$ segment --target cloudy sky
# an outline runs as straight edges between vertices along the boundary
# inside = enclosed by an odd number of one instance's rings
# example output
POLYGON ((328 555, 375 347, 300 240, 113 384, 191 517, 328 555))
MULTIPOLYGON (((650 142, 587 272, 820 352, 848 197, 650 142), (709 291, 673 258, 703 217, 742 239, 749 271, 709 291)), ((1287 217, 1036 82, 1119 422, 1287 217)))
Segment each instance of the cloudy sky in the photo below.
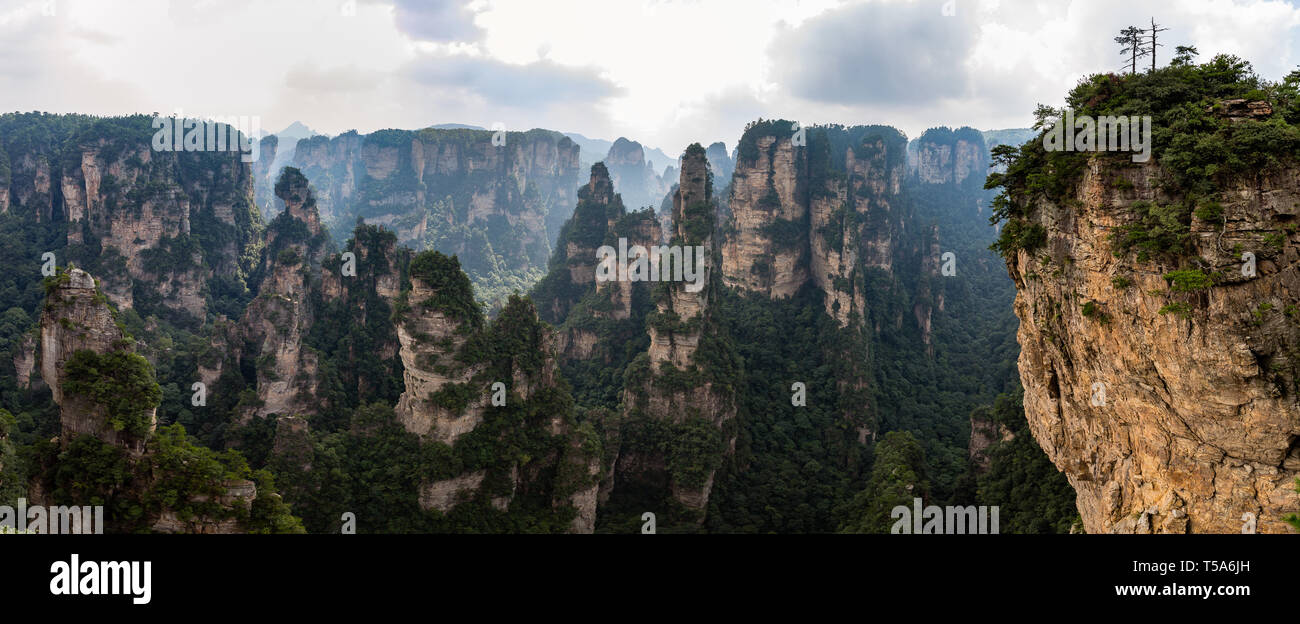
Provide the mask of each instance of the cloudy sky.
POLYGON ((1278 0, 585 0, 0 0, 0 109, 113 114, 140 112, 259 116, 264 129, 277 131, 297 119, 330 135, 350 129, 417 128, 439 123, 502 124, 513 130, 542 127, 609 139, 624 135, 675 154, 692 141, 735 143, 746 122, 758 117, 795 119, 805 123, 881 123, 895 125, 912 137, 934 125, 970 125, 984 129, 1028 126, 1036 102, 1059 105, 1066 91, 1088 73, 1119 70, 1123 62, 1112 39, 1123 26, 1155 20, 1167 27, 1165 59, 1176 45, 1196 45, 1204 58, 1227 51, 1252 61, 1261 75, 1276 80, 1296 66, 1300 7, 1278 0))

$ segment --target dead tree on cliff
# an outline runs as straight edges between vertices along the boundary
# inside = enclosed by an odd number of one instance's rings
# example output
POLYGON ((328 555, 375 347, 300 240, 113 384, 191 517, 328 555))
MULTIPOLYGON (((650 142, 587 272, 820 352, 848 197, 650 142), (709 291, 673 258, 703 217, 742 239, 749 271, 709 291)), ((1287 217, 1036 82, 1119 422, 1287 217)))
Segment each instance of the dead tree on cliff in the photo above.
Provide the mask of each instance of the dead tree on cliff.
POLYGON ((1168 31, 1168 28, 1162 28, 1154 22, 1154 17, 1151 20, 1151 27, 1149 31, 1150 35, 1150 40, 1146 51, 1151 55, 1151 70, 1155 72, 1157 63, 1156 62, 1157 57, 1156 50, 1157 47, 1163 47, 1163 44, 1158 44, 1157 39, 1158 33, 1168 31))

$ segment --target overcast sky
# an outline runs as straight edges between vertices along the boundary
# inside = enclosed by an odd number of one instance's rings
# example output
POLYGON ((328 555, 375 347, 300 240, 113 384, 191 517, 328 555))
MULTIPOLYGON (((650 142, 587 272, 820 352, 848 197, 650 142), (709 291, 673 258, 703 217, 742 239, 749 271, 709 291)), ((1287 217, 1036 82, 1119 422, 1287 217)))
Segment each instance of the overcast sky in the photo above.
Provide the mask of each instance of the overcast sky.
POLYGON ((273 132, 298 119, 320 132, 423 127, 439 123, 504 124, 513 131, 541 127, 609 139, 626 136, 675 154, 691 142, 735 144, 746 122, 758 117, 794 119, 806 123, 890 123, 914 137, 930 126, 1026 127, 1036 102, 1059 105, 1067 90, 1088 73, 1119 70, 1123 62, 1112 39, 1123 26, 1156 20, 1166 27, 1163 65, 1176 45, 1196 45, 1205 59, 1224 51, 1250 59, 1264 78, 1278 79, 1297 65, 1296 38, 1300 9, 1284 0, 786 0, 353 0, 0 0, 0 110, 117 114, 184 111, 188 115, 255 115, 273 132))

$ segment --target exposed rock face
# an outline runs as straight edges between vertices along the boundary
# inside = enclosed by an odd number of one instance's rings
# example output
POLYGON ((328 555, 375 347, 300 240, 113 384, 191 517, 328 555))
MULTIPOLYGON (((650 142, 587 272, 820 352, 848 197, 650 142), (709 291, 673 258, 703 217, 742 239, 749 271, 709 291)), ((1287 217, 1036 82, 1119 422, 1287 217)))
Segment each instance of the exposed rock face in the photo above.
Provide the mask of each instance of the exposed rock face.
MULTIPOLYGON (((143 454, 145 439, 115 429, 109 422, 106 408, 93 402, 90 398, 64 393, 65 374, 64 365, 77 351, 86 350, 101 354, 126 348, 123 335, 91 275, 81 269, 70 269, 48 295, 41 321, 41 372, 53 395, 54 402, 60 406, 62 432, 61 441, 65 446, 80 434, 89 434, 109 444, 121 447, 136 455, 143 454)), ((153 431, 156 410, 151 410, 148 415, 149 431, 153 431)))
POLYGON ((36 338, 29 333, 24 338, 21 344, 17 346, 13 361, 18 387, 24 389, 32 387, 32 375, 36 366, 36 338))
POLYGON ((947 128, 938 128, 928 131, 915 141, 911 147, 914 172, 921 182, 929 184, 961 184, 972 177, 981 183, 987 171, 989 158, 983 135, 978 131, 968 127, 953 131, 947 128))
POLYGON ((603 162, 610 172, 615 188, 626 204, 636 209, 656 205, 666 190, 664 182, 655 172, 653 163, 648 163, 645 158, 645 151, 640 143, 619 137, 612 145, 603 162))
MULTIPOLYGON (((565 359, 588 359, 596 355, 598 338, 592 320, 624 321, 632 318, 635 293, 647 285, 626 280, 597 281, 598 248, 605 245, 615 248, 622 244, 629 249, 638 245, 647 248, 660 242, 659 224, 650 211, 626 213, 620 197, 616 193, 604 163, 595 163, 589 183, 579 190, 579 201, 573 216, 564 227, 551 263, 551 272, 532 293, 541 317, 551 323, 562 324, 558 336, 559 351, 565 359), (597 295, 590 299, 577 317, 569 317, 575 305, 593 292, 597 295)), ((622 344, 601 344, 599 356, 607 363, 622 344)))
POLYGON ((1244 99, 1228 99, 1219 103, 1218 107, 1212 106, 1206 112, 1215 112, 1235 122, 1251 119, 1256 120, 1263 120, 1271 117, 1274 111, 1271 104, 1266 101, 1248 101, 1244 99))
POLYGON ((435 509, 444 513, 448 512, 459 503, 472 497, 478 490, 486 474, 483 470, 428 484, 421 489, 419 497, 419 504, 426 509, 435 509))
MULTIPOLYGON (((41 222, 62 221, 67 223, 67 244, 96 243, 78 253, 77 262, 102 276, 101 287, 118 308, 138 307, 135 298, 143 292, 148 299, 141 314, 180 314, 196 325, 204 320, 210 303, 205 293, 207 282, 215 276, 245 274, 251 267, 240 264, 256 241, 260 219, 253 204, 253 174, 238 151, 210 152, 154 151, 149 117, 140 116, 94 120, 28 113, 9 121, 14 129, 48 134, 49 140, 10 145, 9 170, 1 165, 0 211, 14 210, 16 214, 41 222), (190 232, 202 229, 204 237, 192 237, 190 232), (89 251, 98 249, 98 256, 88 257, 89 251)), ((58 263, 67 262, 60 252, 58 263)))
POLYGON ((472 279, 500 269, 517 272, 536 271, 545 267, 550 247, 573 202, 578 179, 578 146, 562 134, 541 130, 505 133, 494 142, 494 131, 427 129, 419 131, 386 130, 363 136, 351 131, 332 139, 321 136, 299 141, 292 162, 312 181, 318 193, 321 219, 338 240, 343 238, 359 218, 397 233, 399 244, 419 250, 437 246, 439 250, 458 255, 472 279), (465 229, 487 231, 487 239, 471 237, 465 229))
MULTIPOLYGON (((238 520, 232 517, 212 517, 200 515, 182 520, 173 510, 164 510, 150 528, 153 532, 161 533, 208 534, 234 534, 244 532, 238 520)), ((253 502, 258 496, 256 485, 251 481, 241 479, 227 480, 222 483, 225 493, 215 501, 225 509, 240 508, 245 514, 251 509, 253 502)), ((192 498, 192 502, 209 502, 209 498, 203 494, 192 498)))
POLYGON ((0 214, 7 214, 10 206, 10 195, 11 173, 8 152, 4 145, 3 139, 0 137, 0 214))
POLYGON ((279 139, 275 134, 261 138, 260 145, 260 157, 252 166, 252 172, 254 179, 254 196, 257 207, 264 218, 269 218, 277 212, 274 202, 275 198, 273 192, 275 182, 280 172, 280 167, 274 166, 283 158, 277 158, 279 151, 279 139))
POLYGON ((1294 480, 1300 472, 1300 405, 1297 400, 1297 371, 1300 366, 1300 320, 1295 309, 1300 296, 1300 247, 1294 229, 1300 199, 1300 174, 1293 168, 1236 182, 1222 192, 1224 223, 1191 222, 1194 253, 1181 261, 1184 269, 1203 262, 1204 273, 1216 276, 1213 287, 1173 293, 1163 274, 1179 266, 1173 263, 1136 261, 1131 253, 1114 255, 1107 235, 1133 219, 1131 207, 1138 199, 1165 204, 1183 201, 1161 190, 1162 171, 1156 163, 1118 167, 1094 157, 1066 205, 1036 204, 1029 220, 1046 227, 1046 251, 1020 252, 1008 265, 1018 289, 1015 308, 1020 320, 1020 368, 1027 416, 1033 435, 1075 488, 1083 522, 1088 533, 1129 533, 1240 532, 1244 514, 1255 514, 1260 532, 1286 532, 1280 516, 1298 509, 1294 480), (1242 251, 1258 255, 1257 276, 1243 274, 1242 251))
POLYGON ((249 305, 239 326, 243 339, 239 344, 254 344, 257 363, 257 392, 261 405, 244 413, 243 418, 273 414, 289 415, 314 413, 319 403, 315 396, 318 383, 318 358, 316 353, 304 345, 305 338, 314 319, 309 297, 311 275, 318 273, 325 253, 324 238, 316 208, 314 194, 305 178, 296 169, 286 168, 276 186, 277 197, 285 204, 285 211, 274 220, 268 230, 263 279, 257 296, 249 305))
POLYGON ((431 444, 490 446, 494 451, 477 451, 483 458, 458 474, 440 474, 421 483, 419 499, 423 508, 447 512, 472 498, 502 511, 533 505, 537 499, 549 502, 547 512, 569 505, 577 511, 567 530, 590 533, 594 525, 594 503, 599 482, 601 449, 589 423, 578 424, 572 411, 572 401, 558 376, 558 341, 554 330, 539 321, 534 307, 527 299, 512 297, 496 320, 487 325, 474 305, 471 287, 455 259, 427 251, 412 260, 411 289, 401 295, 408 304, 398 325, 405 386, 395 410, 399 423, 431 444), (520 445, 528 450, 521 456, 520 445))
POLYGON ((845 326, 854 313, 862 315, 866 305, 857 276, 867 269, 891 270, 895 255, 893 239, 899 217, 893 205, 901 190, 905 147, 897 130, 880 128, 813 129, 807 148, 794 146, 794 137, 775 124, 750 127, 742 141, 746 148, 739 156, 731 186, 729 233, 724 244, 722 270, 726 285, 778 299, 792 296, 810 281, 825 294, 826 312, 845 326), (832 169, 842 169, 847 174, 842 177, 825 175, 832 169))
POLYGON ((589 182, 578 191, 578 202, 570 219, 565 225, 557 242, 557 248, 550 262, 552 274, 546 278, 547 285, 538 287, 546 293, 536 296, 541 317, 551 323, 558 323, 565 318, 584 293, 596 283, 597 248, 606 243, 606 235, 625 212, 621 197, 616 193, 607 168, 600 162, 592 166, 589 182))
POLYGON ((406 321, 397 325, 398 337, 401 345, 400 354, 404 369, 405 389, 395 409, 398 419, 409 432, 446 444, 454 444, 458 438, 471 431, 482 422, 485 408, 490 398, 489 393, 479 392, 464 409, 452 409, 432 400, 431 396, 450 384, 467 384, 482 370, 482 366, 458 364, 453 358, 468 338, 468 331, 461 331, 462 322, 437 309, 426 309, 421 302, 433 300, 439 293, 421 279, 412 277, 412 287, 408 297, 414 307, 406 321))
POLYGON ((755 160, 738 162, 732 182, 730 200, 732 235, 724 242, 722 273, 726 284, 738 289, 761 292, 775 298, 790 297, 808 280, 808 267, 803 254, 806 237, 792 245, 777 245, 770 234, 773 224, 780 222, 802 223, 807 215, 806 189, 799 186, 799 181, 806 169, 797 152, 791 136, 765 134, 746 137, 754 141, 757 151, 755 160))
POLYGON ((970 419, 971 437, 968 449, 969 458, 978 473, 987 472, 991 461, 987 451, 997 443, 1006 442, 1014 439, 1014 434, 1007 426, 997 422, 986 412, 973 412, 970 419))
POLYGON ((716 142, 707 147, 706 154, 714 179, 718 184, 723 185, 729 183, 733 175, 735 164, 727 151, 724 143, 720 142, 716 142))
MULTIPOLYGON (((648 323, 650 344, 644 359, 630 368, 624 398, 624 421, 635 423, 641 420, 668 424, 685 432, 697 422, 717 430, 718 447, 704 450, 700 460, 705 469, 695 474, 673 466, 662 450, 629 445, 619 451, 616 468, 618 482, 634 480, 656 485, 666 478, 672 498, 688 509, 701 513, 706 507, 720 457, 734 452, 737 408, 733 390, 716 387, 712 375, 717 371, 701 370, 695 359, 704 336, 721 331, 711 318, 710 301, 720 288, 715 274, 720 257, 715 242, 715 207, 712 195, 712 181, 705 150, 697 143, 688 148, 682 160, 681 178, 673 201, 674 233, 671 243, 683 246, 683 257, 696 245, 705 248, 702 288, 687 288, 687 282, 669 282, 656 292, 655 309, 648 323), (691 381, 679 385, 656 381, 672 370, 697 374, 691 381)), ((725 359, 728 354, 710 354, 725 359)))

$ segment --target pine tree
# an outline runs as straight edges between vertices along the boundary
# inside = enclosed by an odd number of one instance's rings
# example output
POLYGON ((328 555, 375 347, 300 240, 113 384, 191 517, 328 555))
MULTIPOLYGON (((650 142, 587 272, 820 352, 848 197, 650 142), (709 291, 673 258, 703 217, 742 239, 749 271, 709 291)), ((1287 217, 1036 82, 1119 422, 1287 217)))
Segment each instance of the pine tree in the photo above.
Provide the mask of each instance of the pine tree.
POLYGON ((1122 45, 1121 55, 1125 55, 1130 57, 1130 70, 1135 75, 1137 59, 1145 56, 1150 53, 1144 46, 1142 36, 1146 31, 1138 28, 1134 26, 1130 26, 1120 31, 1121 35, 1115 38, 1115 42, 1122 45))

